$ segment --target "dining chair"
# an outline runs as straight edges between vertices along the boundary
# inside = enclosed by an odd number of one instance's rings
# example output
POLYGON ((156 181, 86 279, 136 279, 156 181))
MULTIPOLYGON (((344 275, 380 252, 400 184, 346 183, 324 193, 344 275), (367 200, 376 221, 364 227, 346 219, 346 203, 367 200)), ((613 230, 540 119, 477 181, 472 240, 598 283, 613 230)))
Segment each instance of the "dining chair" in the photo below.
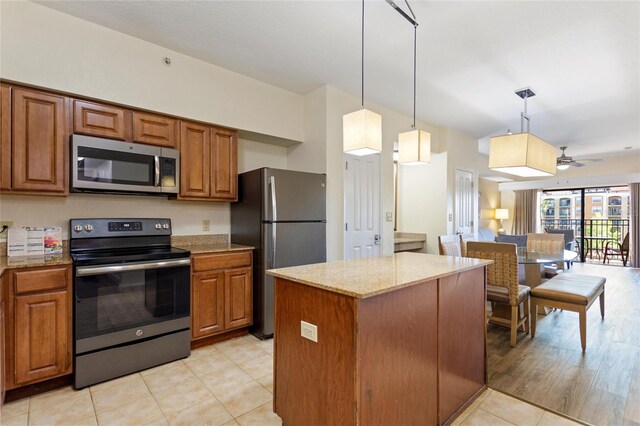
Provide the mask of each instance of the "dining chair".
POLYGON ((469 241, 467 245, 467 255, 474 258, 490 260, 494 262, 487 266, 487 302, 508 305, 511 309, 511 319, 500 318, 492 314, 490 320, 510 327, 510 344, 512 348, 516 346, 518 328, 523 327, 525 333, 529 333, 529 302, 530 287, 519 284, 519 272, 517 250, 516 245, 511 243, 498 243, 469 241), (518 307, 523 304, 523 315, 521 319, 518 307))
POLYGON ((459 238, 461 250, 461 253, 462 257, 467 257, 467 242, 474 241, 478 241, 473 233, 462 233, 464 234, 459 234, 459 238))
MULTIPOLYGON (((552 253, 563 252, 564 248, 564 234, 551 234, 547 233, 543 234, 537 233, 529 233, 527 236, 527 251, 535 251, 545 253, 552 253)), ((564 262, 558 262, 554 264, 544 264, 544 275, 547 277, 553 277, 558 273, 558 269, 564 270, 565 268, 564 262)))
POLYGON ((629 255, 629 234, 628 232, 624 238, 622 243, 615 241, 607 241, 605 247, 603 263, 610 261, 610 257, 620 257, 623 263, 623 266, 627 266, 628 259, 629 255))
MULTIPOLYGON (((572 229, 545 229, 546 233, 551 234, 560 234, 564 236, 565 250, 573 251, 577 249, 576 248, 575 231, 572 229)), ((574 261, 567 261, 566 264, 568 270, 574 261)))
POLYGON ((439 254, 447 256, 456 256, 460 257, 462 254, 460 242, 460 239, 458 235, 442 235, 438 237, 439 254))

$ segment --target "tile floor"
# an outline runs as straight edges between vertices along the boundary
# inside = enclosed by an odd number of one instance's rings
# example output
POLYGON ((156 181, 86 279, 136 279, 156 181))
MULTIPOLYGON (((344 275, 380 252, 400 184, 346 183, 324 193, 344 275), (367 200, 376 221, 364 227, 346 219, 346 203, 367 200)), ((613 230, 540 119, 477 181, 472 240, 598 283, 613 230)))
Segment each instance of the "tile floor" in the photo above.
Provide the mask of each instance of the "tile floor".
MULTIPOLYGON (((281 425, 281 419, 272 412, 273 371, 272 360, 273 340, 261 341, 249 335, 192 351, 189 358, 76 391, 67 387, 4 405, 0 422, 3 426, 52 425, 199 425, 281 425)), ((496 391, 487 390, 453 423, 457 425, 556 425, 573 424, 564 419, 496 391)))

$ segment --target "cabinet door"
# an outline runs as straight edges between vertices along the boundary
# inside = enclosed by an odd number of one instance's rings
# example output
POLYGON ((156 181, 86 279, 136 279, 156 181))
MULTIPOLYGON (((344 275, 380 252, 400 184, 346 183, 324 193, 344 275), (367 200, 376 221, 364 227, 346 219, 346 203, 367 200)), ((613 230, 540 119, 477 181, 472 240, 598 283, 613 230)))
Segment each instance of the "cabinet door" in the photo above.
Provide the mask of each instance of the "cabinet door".
POLYGON ((237 199, 237 133, 230 131, 219 129, 212 129, 211 169, 211 197, 233 200, 237 199))
POLYGON ((78 133, 102 137, 124 140, 126 132, 125 125, 125 109, 104 105, 78 100, 74 100, 74 104, 73 108, 74 112, 74 133, 78 133))
POLYGON ((68 103, 68 99, 62 96, 15 88, 13 92, 12 112, 13 116, 12 125, 13 133, 12 156, 12 190, 20 190, 64 193, 68 191, 66 183, 66 157, 68 137, 68 131, 66 123, 66 111, 68 103))
POLYGON ((173 148, 177 148, 179 133, 178 120, 159 115, 137 112, 133 112, 133 138, 134 142, 139 142, 159 146, 173 148))
POLYGON ((14 384, 19 385, 51 378, 70 372, 70 333, 68 291, 58 291, 18 296, 14 300, 14 338, 15 344, 14 361, 15 369, 14 384))
POLYGON ((4 84, 0 86, 0 126, 1 130, 0 139, 0 190, 10 190, 11 186, 11 100, 10 87, 4 84))
POLYGON ((245 268, 243 269, 233 270, 225 272, 225 330, 246 326, 252 324, 253 305, 252 292, 252 268, 245 268))
POLYGON ((180 196, 194 198, 210 198, 210 131, 209 127, 189 122, 181 122, 180 155, 180 196))
POLYGON ((191 314, 192 322, 192 336, 194 339, 204 337, 224 331, 224 281, 225 277, 223 272, 192 274, 192 310, 191 314))

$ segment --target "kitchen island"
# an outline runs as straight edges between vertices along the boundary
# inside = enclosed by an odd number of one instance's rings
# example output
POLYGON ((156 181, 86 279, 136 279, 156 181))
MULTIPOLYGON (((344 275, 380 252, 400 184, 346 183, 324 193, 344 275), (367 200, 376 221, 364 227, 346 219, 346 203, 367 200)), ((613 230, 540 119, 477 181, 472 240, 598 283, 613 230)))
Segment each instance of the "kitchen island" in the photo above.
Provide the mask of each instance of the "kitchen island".
POLYGON ((269 271, 275 278, 274 405, 274 411, 289 425, 435 425, 449 422, 486 388, 485 281, 486 260, 412 253, 399 253, 392 256, 334 262, 279 269, 269 271))

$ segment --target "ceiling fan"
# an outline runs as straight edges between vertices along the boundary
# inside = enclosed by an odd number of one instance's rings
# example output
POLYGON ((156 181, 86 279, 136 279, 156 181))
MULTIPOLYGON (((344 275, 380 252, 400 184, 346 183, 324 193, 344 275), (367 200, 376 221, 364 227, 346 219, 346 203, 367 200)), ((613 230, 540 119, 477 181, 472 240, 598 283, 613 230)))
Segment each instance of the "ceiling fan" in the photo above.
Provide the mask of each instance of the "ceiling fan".
POLYGON ((582 163, 599 162, 603 159, 584 159, 579 162, 575 161, 572 157, 566 155, 565 152, 568 146, 563 146, 558 148, 562 151, 561 157, 557 157, 557 170, 567 170, 570 166, 579 167, 583 167, 585 164, 582 163))

